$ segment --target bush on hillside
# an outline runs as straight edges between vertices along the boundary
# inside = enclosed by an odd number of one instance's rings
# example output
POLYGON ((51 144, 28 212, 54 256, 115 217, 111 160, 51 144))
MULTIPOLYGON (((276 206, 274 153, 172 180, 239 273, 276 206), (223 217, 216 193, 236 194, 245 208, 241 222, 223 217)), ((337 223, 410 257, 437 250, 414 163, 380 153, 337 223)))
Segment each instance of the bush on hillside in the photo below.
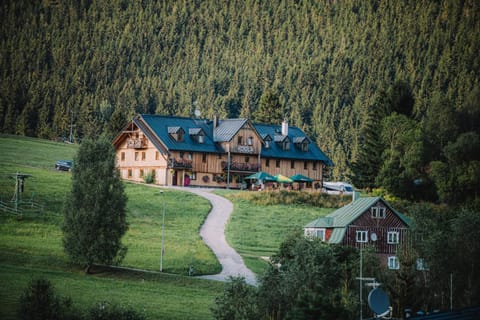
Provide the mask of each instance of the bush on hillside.
POLYGON ((136 311, 130 307, 105 301, 103 301, 94 305, 88 312, 86 319, 91 320, 145 320, 146 318, 145 314, 141 314, 136 311))
POLYGON ((51 320, 62 319, 80 319, 75 313, 72 307, 72 300, 68 297, 64 298, 56 294, 54 287, 49 280, 43 279, 38 279, 31 281, 20 297, 19 315, 19 319, 32 320, 36 319, 40 320, 47 319, 51 320))

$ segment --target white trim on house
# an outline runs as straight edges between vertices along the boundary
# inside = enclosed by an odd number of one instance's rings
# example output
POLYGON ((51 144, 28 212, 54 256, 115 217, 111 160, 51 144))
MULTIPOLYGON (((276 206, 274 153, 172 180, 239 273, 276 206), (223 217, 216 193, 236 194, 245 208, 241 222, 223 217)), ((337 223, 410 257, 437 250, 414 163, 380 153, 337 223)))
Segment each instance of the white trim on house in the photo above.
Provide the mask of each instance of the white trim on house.
POLYGON ((399 270, 400 268, 400 266, 398 258, 395 256, 389 256, 388 259, 388 268, 392 270, 399 270))
POLYGON ((387 232, 387 243, 390 244, 398 244, 399 242, 399 232, 395 231, 391 231, 387 232))
POLYGON ((326 229, 324 228, 305 228, 304 231, 304 236, 310 238, 319 238, 323 241, 325 241, 325 237, 326 229))
POLYGON ((356 233, 356 242, 360 243, 364 243, 368 242, 368 231, 364 230, 357 230, 356 233))
POLYGON ((371 207, 371 216, 372 218, 385 219, 386 215, 386 211, 385 207, 381 207, 373 206, 375 207, 371 207))

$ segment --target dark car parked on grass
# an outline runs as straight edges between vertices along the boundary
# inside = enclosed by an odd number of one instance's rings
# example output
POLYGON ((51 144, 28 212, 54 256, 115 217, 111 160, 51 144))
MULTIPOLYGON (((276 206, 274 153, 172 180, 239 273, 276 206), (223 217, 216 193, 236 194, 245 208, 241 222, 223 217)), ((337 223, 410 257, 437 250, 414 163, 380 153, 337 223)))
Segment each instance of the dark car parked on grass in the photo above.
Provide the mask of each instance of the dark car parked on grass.
POLYGON ((55 169, 59 171, 71 171, 73 167, 73 161, 67 160, 57 160, 55 164, 55 169))

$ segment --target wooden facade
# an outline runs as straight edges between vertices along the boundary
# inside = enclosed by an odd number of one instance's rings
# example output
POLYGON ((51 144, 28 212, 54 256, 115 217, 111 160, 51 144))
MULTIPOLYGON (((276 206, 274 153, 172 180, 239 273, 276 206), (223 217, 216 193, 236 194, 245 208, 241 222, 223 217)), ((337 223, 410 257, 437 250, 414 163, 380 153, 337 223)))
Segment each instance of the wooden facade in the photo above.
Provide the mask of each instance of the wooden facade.
POLYGON ((382 264, 391 268, 395 269, 398 263, 397 252, 401 245, 407 241, 407 235, 410 221, 402 214, 393 209, 386 201, 379 197, 368 197, 358 199, 326 216, 313 221, 305 226, 305 235, 310 236, 321 237, 325 242, 349 246, 359 249, 368 247, 374 249, 382 264))
POLYGON ((315 181, 321 183, 323 178, 323 172, 329 160, 297 157, 293 158, 282 157, 278 150, 274 155, 262 156, 262 151, 274 147, 265 142, 253 124, 249 120, 237 121, 232 121, 232 126, 242 124, 229 131, 229 122, 224 122, 222 127, 217 129, 219 137, 215 136, 216 125, 206 121, 202 122, 185 118, 172 118, 172 126, 168 126, 170 118, 161 116, 162 121, 166 123, 163 127, 154 122, 155 118, 150 123, 143 117, 139 116, 127 126, 114 140, 117 158, 117 165, 123 179, 132 181, 141 182, 151 178, 155 184, 164 185, 242 188, 246 187, 245 177, 259 171, 264 171, 272 175, 282 174, 288 176, 299 174, 309 177, 315 181))

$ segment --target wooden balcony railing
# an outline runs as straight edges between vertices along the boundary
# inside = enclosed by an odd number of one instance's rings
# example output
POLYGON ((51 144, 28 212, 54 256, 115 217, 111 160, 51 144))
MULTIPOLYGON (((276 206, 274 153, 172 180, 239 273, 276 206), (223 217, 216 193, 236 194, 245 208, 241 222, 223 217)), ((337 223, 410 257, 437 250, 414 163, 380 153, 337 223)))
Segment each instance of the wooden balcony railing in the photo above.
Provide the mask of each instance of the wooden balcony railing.
MULTIPOLYGON (((230 171, 235 171, 252 172, 256 172, 260 169, 260 165, 256 163, 249 163, 231 162, 230 165, 230 171)), ((222 168, 224 171, 228 171, 228 162, 224 161, 222 161, 222 168)))
POLYGON ((131 139, 127 140, 127 148, 139 149, 143 149, 147 148, 147 140, 143 138, 138 138, 136 139, 131 139))
POLYGON ((168 164, 168 168, 173 169, 191 169, 192 167, 192 160, 188 160, 179 158, 175 159, 169 159, 168 164))

